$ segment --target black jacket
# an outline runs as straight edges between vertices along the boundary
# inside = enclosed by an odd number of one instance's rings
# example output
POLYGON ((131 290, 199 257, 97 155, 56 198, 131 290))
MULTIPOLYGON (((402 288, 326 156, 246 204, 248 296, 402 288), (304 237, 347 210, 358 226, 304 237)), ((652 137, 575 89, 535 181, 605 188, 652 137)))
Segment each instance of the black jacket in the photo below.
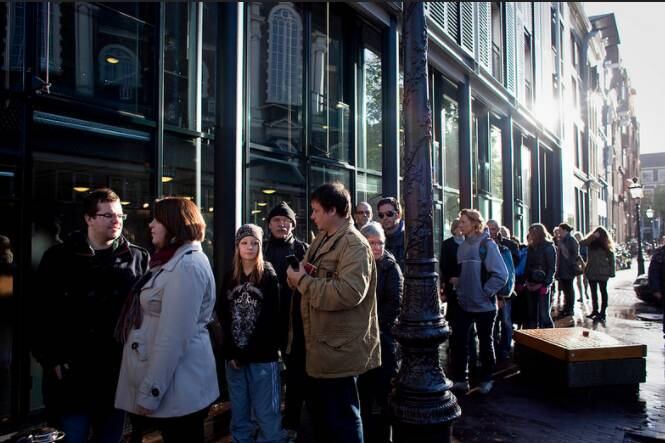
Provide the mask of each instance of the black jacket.
POLYGON ((119 238, 110 249, 95 252, 88 243, 86 232, 75 232, 62 244, 53 246, 44 253, 39 267, 35 285, 34 304, 36 311, 32 337, 32 353, 44 369, 43 387, 44 401, 47 407, 58 413, 113 407, 123 346, 114 339, 114 331, 121 309, 132 286, 148 269, 149 254, 146 250, 130 243, 123 237, 119 238), (53 368, 57 365, 63 367, 63 380, 57 380, 53 368))
POLYGON ((379 328, 382 335, 387 335, 392 336, 391 328, 395 323, 400 312, 400 306, 403 293, 403 285, 404 279, 401 271, 393 255, 389 252, 385 251, 383 257, 377 261, 377 287, 376 291, 379 328))
POLYGON ((257 285, 249 283, 243 274, 240 282, 234 282, 232 272, 228 272, 225 276, 220 297, 217 301, 217 314, 223 329, 222 355, 227 360, 236 360, 241 364, 277 361, 280 338, 279 334, 274 333, 278 330, 279 320, 279 296, 280 290, 277 276, 270 263, 266 262, 262 279, 257 285))
POLYGON ((576 276, 575 270, 577 257, 580 256, 580 249, 578 241, 569 233, 564 239, 558 242, 556 254, 556 279, 571 280, 575 278, 576 276))
POLYGON ((404 221, 402 218, 397 228, 392 234, 385 233, 386 237, 385 249, 389 251, 392 254, 403 272, 405 269, 405 228, 404 221))
POLYGON ((455 277, 459 277, 461 270, 461 265, 458 264, 457 257, 457 251, 459 246, 455 241, 454 237, 452 236, 443 241, 441 248, 440 267, 440 272, 441 284, 444 288, 444 292, 449 303, 452 301, 456 301, 456 295, 452 285, 449 283, 449 279, 455 277))
MULTIPOLYGON (((263 245, 263 249, 264 259, 272 264, 277 275, 280 285, 280 305, 279 322, 280 348, 285 353, 288 339, 290 321, 300 322, 293 327, 302 334, 302 323, 300 311, 300 301, 298 293, 288 287, 286 276, 286 272, 288 265, 286 261, 286 256, 291 255, 295 255, 298 260, 302 261, 309 246, 308 244, 297 239, 292 235, 285 240, 277 239, 271 236, 263 245)), ((302 339, 302 347, 304 350, 304 336, 302 339)))
POLYGON ((527 282, 537 283, 541 283, 548 287, 552 284, 554 275, 556 270, 556 253, 553 242, 545 241, 535 247, 529 246, 527 252, 527 260, 525 268, 525 276, 527 282))

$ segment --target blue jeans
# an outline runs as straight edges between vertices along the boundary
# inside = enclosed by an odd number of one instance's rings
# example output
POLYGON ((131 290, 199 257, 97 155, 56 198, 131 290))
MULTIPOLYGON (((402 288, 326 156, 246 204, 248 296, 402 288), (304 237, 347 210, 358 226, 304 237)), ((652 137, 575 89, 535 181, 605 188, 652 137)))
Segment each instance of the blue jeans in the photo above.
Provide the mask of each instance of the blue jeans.
POLYGON ((117 409, 110 409, 102 413, 80 413, 63 415, 59 417, 59 424, 62 431, 65 433, 64 443, 87 443, 91 427, 92 427, 93 435, 91 442, 100 443, 118 443, 122 439, 124 427, 125 412, 117 409))
POLYGON ((531 329, 540 328, 553 328, 554 324, 551 315, 551 292, 549 289, 545 294, 541 295, 540 291, 527 291, 527 297, 528 315, 527 328, 531 329))
POLYGON ((493 339, 492 335, 495 321, 497 315, 497 311, 480 312, 468 312, 460 310, 453 326, 452 343, 452 377, 455 382, 468 380, 468 338, 473 324, 475 324, 477 331, 480 349, 481 369, 480 377, 483 382, 491 380, 496 364, 493 339))
POLYGON ((513 328, 512 315, 512 302, 510 298, 503 301, 504 307, 499 309, 497 319, 494 330, 496 353, 498 358, 503 359, 507 359, 510 355, 513 328))
POLYGON ((280 400, 281 383, 278 362, 260 363, 250 363, 235 369, 227 362, 225 366, 228 389, 232 409, 230 429, 234 443, 247 443, 256 441, 267 442, 283 442, 286 437, 281 425, 280 400), (255 439, 255 423, 257 424, 259 433, 255 439))
POLYGON ((311 414, 314 431, 314 440, 318 443, 363 443, 363 429, 360 412, 360 405, 356 376, 331 379, 308 378, 307 404, 311 414))

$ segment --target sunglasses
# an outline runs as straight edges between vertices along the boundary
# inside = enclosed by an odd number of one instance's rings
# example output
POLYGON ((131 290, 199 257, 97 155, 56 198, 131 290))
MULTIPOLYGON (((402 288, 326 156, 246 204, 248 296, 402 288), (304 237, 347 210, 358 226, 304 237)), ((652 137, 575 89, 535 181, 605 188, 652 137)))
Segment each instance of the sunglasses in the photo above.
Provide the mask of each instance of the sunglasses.
POLYGON ((382 212, 378 212, 378 216, 381 220, 382 219, 385 217, 393 217, 397 214, 396 213, 395 211, 388 211, 384 213, 382 212))

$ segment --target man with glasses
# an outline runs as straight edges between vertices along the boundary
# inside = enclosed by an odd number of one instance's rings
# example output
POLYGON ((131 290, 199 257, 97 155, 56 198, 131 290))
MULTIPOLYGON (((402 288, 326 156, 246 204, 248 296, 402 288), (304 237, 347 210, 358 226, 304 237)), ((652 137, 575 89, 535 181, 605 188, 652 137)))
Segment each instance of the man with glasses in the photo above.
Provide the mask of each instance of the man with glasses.
POLYGON ((356 223, 355 225, 358 230, 360 230, 364 227, 369 224, 372 219, 372 209, 369 203, 365 201, 358 203, 355 210, 354 217, 356 223))
POLYGON ((130 243, 122 235, 123 223, 127 216, 123 211, 119 197, 111 189, 104 188, 91 191, 83 200, 86 229, 72 233, 64 242, 47 249, 39 266, 34 297, 36 312, 32 340, 32 352, 43 368, 43 394, 49 423, 64 431, 68 442, 87 442, 91 428, 94 442, 117 442, 121 439, 124 425, 124 413, 114 408, 114 400, 123 346, 114 340, 114 331, 119 315, 132 286, 148 269, 149 254, 146 250, 130 243))
POLYGON ((393 197, 387 197, 380 200, 377 205, 379 219, 386 236, 386 249, 391 252, 397 261, 403 273, 404 272, 405 246, 405 228, 403 219, 401 217, 401 207, 399 201, 393 197))

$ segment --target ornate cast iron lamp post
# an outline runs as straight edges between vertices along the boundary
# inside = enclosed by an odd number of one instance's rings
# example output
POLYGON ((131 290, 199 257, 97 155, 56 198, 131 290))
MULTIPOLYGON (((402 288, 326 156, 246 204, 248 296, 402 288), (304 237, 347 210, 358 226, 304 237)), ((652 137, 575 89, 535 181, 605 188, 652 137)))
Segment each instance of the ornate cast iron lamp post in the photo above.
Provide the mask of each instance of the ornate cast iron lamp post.
POLYGON ((404 110, 405 116, 404 191, 406 237, 406 269, 405 290, 400 318, 394 332, 402 347, 403 357, 395 388, 391 396, 391 409, 394 419, 394 441, 399 442, 449 442, 452 436, 452 422, 462 414, 456 398, 449 390, 451 384, 445 376, 439 360, 439 344, 446 340, 449 334, 448 326, 441 313, 438 292, 437 260, 434 256, 433 221, 432 161, 431 156, 432 128, 431 113, 428 102, 427 75, 427 28, 423 2, 404 2, 403 40, 404 50, 404 110))

